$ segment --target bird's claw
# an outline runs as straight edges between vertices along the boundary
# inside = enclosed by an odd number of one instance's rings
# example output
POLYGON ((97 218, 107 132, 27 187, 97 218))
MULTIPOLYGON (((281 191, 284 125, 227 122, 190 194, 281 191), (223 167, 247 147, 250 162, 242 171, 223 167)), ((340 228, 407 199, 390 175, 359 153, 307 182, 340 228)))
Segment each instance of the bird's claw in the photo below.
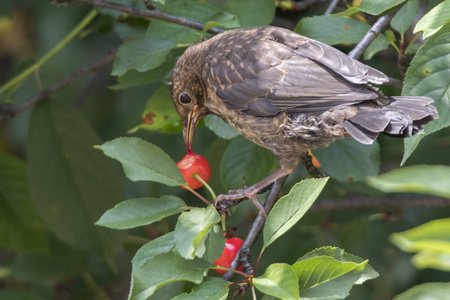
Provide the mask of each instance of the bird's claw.
POLYGON ((267 218, 267 214, 264 208, 259 201, 257 197, 259 190, 253 189, 251 187, 249 188, 235 190, 231 190, 226 194, 222 194, 217 197, 214 204, 216 208, 220 211, 228 211, 229 207, 236 205, 245 199, 251 199, 252 201, 258 209, 261 216, 267 218))

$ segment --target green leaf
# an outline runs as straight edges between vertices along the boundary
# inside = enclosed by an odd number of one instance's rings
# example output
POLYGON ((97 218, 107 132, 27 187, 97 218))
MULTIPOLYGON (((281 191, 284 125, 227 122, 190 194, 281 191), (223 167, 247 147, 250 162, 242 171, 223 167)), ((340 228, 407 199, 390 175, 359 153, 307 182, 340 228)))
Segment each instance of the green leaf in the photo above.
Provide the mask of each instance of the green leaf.
POLYGON ((118 203, 123 197, 123 180, 118 169, 105 157, 92 147, 102 142, 90 126, 77 111, 65 103, 47 100, 36 105, 31 116, 28 137, 28 172, 29 184, 35 206, 46 225, 56 236, 66 243, 94 253, 113 253, 120 248, 123 236, 121 232, 95 226, 94 223, 104 211, 118 203))
POLYGON ((294 299, 300 299, 299 294, 299 290, 298 279, 295 272, 291 266, 287 264, 280 263, 276 264, 273 264, 268 267, 262 276, 253 279, 254 286, 259 290, 264 293, 278 298, 286 300, 294 299))
POLYGON ((133 132, 139 129, 144 129, 152 131, 165 132, 182 132, 182 125, 180 117, 174 108, 171 98, 170 89, 168 85, 163 85, 156 90, 148 101, 143 116, 143 123, 131 130, 133 132))
POLYGON ((182 207, 187 205, 180 198, 173 196, 163 196, 159 199, 147 197, 127 200, 118 204, 113 208, 105 212, 99 220, 94 224, 110 228, 119 229, 126 229, 150 224, 171 215, 182 212, 182 207))
POLYGON ((240 24, 236 16, 226 12, 221 12, 214 16, 212 21, 208 21, 203 29, 204 33, 205 32, 210 29, 216 27, 224 27, 228 29, 241 27, 240 26, 240 24))
POLYGON ((364 145, 353 139, 345 139, 336 141, 326 148, 313 150, 313 153, 321 164, 324 171, 332 177, 340 181, 354 180, 356 181, 363 180, 367 177, 377 175, 380 167, 379 149, 379 145, 376 141, 371 145, 364 145))
POLYGON ((362 0, 359 6, 360 10, 370 14, 373 15, 379 15, 384 12, 406 1, 407 0, 362 0))
POLYGON ((417 252, 417 254, 412 257, 412 262, 418 269, 429 268, 433 268, 445 271, 450 271, 450 234, 448 231, 450 224, 450 219, 445 219, 434 220, 404 232, 391 234, 390 240, 402 250, 408 252, 417 252))
MULTIPOLYGON (((330 45, 333 45, 345 43, 358 43, 362 38, 370 29, 370 25, 355 19, 344 17, 318 16, 316 17, 304 18, 299 22, 294 31, 308 37, 330 45), (323 26, 323 24, 327 24, 327 26, 323 26)), ((364 58, 369 59, 377 52, 388 48, 389 44, 388 40, 384 35, 380 34, 365 51, 364 58)))
POLYGON ((212 115, 207 115, 204 119, 205 125, 218 136, 224 139, 232 139, 240 134, 237 130, 217 116, 210 114, 212 115))
POLYGON ((139 269, 141 265, 145 263, 148 260, 152 258, 157 255, 170 252, 171 250, 175 248, 174 232, 170 232, 151 241, 140 248, 136 253, 132 260, 133 272, 139 269))
POLYGON ((21 251, 31 251, 39 253, 44 253, 48 251, 47 232, 41 218, 40 218, 32 201, 30 196, 30 192, 28 188, 26 164, 20 159, 5 153, 0 153, 0 245, 10 249, 21 251))
MULTIPOLYGON (((338 261, 343 262, 352 262, 357 264, 361 264, 365 262, 363 259, 355 255, 344 252, 344 250, 336 247, 326 246, 328 247, 323 247, 315 249, 307 253, 297 260, 297 262, 309 259, 314 257, 325 256, 331 257, 338 261)), ((354 284, 361 284, 368 280, 373 279, 380 275, 368 264, 366 264, 362 272, 357 280, 354 284)))
POLYGON ((227 298, 229 291, 228 284, 231 283, 219 278, 207 277, 201 284, 194 286, 190 294, 184 293, 172 299, 173 300, 224 300, 227 298))
POLYGON ((299 287, 302 298, 313 299, 343 299, 347 297, 352 286, 355 284, 368 261, 359 264, 351 262, 341 262, 331 257, 325 256, 318 256, 295 263, 293 267, 299 278, 299 287))
POLYGON ((175 230, 175 240, 178 251, 182 257, 189 259, 193 259, 196 255, 199 248, 206 235, 211 228, 220 221, 220 216, 214 206, 212 204, 206 208, 195 208, 188 212, 182 213, 178 220, 175 230))
POLYGON ((278 200, 268 216, 263 232, 264 244, 264 248, 268 247, 275 240, 282 235, 299 221, 316 199, 324 187, 328 180, 328 178, 321 179, 310 179, 304 180, 296 184, 287 195, 278 200))
POLYGON ((421 47, 413 59, 409 68, 406 74, 402 95, 414 96, 418 95, 431 97, 435 102, 433 105, 437 108, 439 115, 439 119, 425 125, 424 128, 425 134, 414 136, 405 140, 405 149, 402 163, 403 165, 418 145, 422 138, 429 134, 449 126, 450 124, 450 28, 450 23, 442 28, 439 32, 429 38, 427 42, 421 47))
POLYGON ((24 252, 16 255, 11 266, 12 273, 11 277, 26 283, 37 284, 47 284, 51 282, 60 282, 79 273, 87 259, 86 253, 74 247, 71 247, 60 241, 52 235, 49 235, 49 252, 45 254, 30 253, 24 252))
POLYGON ((169 186, 178 186, 184 184, 184 179, 175 162, 162 150, 158 147, 150 143, 138 138, 118 138, 114 140, 106 142, 100 147, 106 155, 119 161, 122 163, 126 176, 133 181, 153 181, 162 183, 169 186))
POLYGON ((117 78, 117 84, 110 87, 115 90, 128 88, 141 85, 145 85, 156 82, 161 81, 170 80, 170 75, 175 63, 175 59, 167 59, 164 63, 157 67, 151 70, 144 72, 140 72, 134 69, 131 69, 121 76, 117 78))
POLYGON ((171 50, 176 45, 173 41, 165 39, 159 39, 147 37, 142 37, 144 38, 133 39, 125 41, 119 48, 111 75, 120 76, 132 69, 142 72, 150 70, 155 68, 162 64, 171 50))
POLYGON ((412 192, 428 194, 450 198, 450 166, 430 165, 418 165, 394 170, 384 174, 374 177, 367 178, 367 183, 376 188, 384 192, 412 192))
POLYGON ((49 298, 42 295, 37 291, 31 290, 27 290, 14 288, 10 288, 4 287, 0 292, 0 300, 10 300, 14 299, 27 300, 49 300, 49 298))
POLYGON ((390 240, 402 250, 408 252, 417 252, 423 250, 434 250, 446 252, 450 254, 450 234, 448 230, 450 227, 450 218, 440 219, 431 221, 409 230, 399 233, 395 233, 390 236, 390 240))
POLYGON ((225 11, 237 16, 238 19, 242 28, 256 26, 268 25, 271 24, 275 15, 275 1, 271 0, 242 0, 238 1, 234 0, 227 0, 225 7, 225 11))
POLYGON ((129 297, 128 300, 143 300, 154 294, 156 290, 170 283, 178 281, 188 281, 197 284, 201 283, 207 270, 213 265, 199 258, 195 258, 192 260, 187 260, 183 258, 175 252, 170 252, 153 256, 153 257, 140 264, 138 268, 133 268, 133 280, 129 297))
MULTIPOLYGON (((193 21, 199 22, 204 24, 210 21, 215 21, 215 17, 219 17, 223 11, 223 7, 207 2, 202 2, 195 0, 174 0, 164 6, 159 6, 159 9, 163 12, 175 16, 181 17, 193 21)), ((153 19, 148 29, 147 36, 149 37, 163 39, 168 39, 178 44, 183 44, 194 43, 200 41, 202 37, 202 32, 196 30, 188 27, 160 20, 153 19)))
POLYGON ((397 40, 397 37, 396 39, 395 35, 392 30, 386 30, 385 34, 390 44, 394 44, 397 40))
POLYGON ((396 296, 393 300, 439 300, 446 299, 450 293, 450 283, 424 283, 426 284, 417 285, 413 287, 405 292, 396 296))
POLYGON ((423 31, 423 37, 424 39, 433 35, 437 32, 444 26, 450 22, 450 0, 445 0, 445 1, 436 6, 430 11, 421 19, 419 21, 414 29, 414 33, 421 31, 423 31))
POLYGON ((226 189, 235 189, 242 188, 244 182, 249 185, 253 184, 266 177, 271 171, 275 161, 272 153, 247 140, 247 139, 242 136, 238 136, 230 143, 222 157, 220 169, 221 171, 221 179, 226 189))
POLYGON ((352 6, 344 11, 337 13, 331 14, 328 16, 337 17, 347 17, 352 15, 360 11, 358 7, 354 6, 352 6))
POLYGON ((214 263, 222 254, 225 247, 225 239, 223 235, 223 233, 221 229, 218 225, 214 225, 210 231, 208 237, 206 238, 205 245, 205 249, 206 249, 205 253, 202 258, 207 261, 211 263, 214 263))
POLYGON ((402 34, 405 33, 414 21, 418 14, 418 0, 408 0, 403 6, 396 14, 390 23, 392 27, 393 28, 402 34))

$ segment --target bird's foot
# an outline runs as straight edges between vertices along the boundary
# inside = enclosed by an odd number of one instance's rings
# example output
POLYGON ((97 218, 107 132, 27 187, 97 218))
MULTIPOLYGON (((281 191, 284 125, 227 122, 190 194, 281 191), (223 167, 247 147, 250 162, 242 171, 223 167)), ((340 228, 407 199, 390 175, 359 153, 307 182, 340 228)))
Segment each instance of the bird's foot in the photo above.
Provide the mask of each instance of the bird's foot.
POLYGON ((247 198, 252 200, 252 201, 258 209, 260 215, 266 218, 267 214, 264 208, 258 200, 257 195, 261 190, 254 186, 250 186, 252 187, 247 187, 243 189, 234 190, 230 190, 227 194, 222 194, 217 197, 215 201, 215 206, 219 212, 224 212, 229 213, 229 208, 238 204, 247 198))

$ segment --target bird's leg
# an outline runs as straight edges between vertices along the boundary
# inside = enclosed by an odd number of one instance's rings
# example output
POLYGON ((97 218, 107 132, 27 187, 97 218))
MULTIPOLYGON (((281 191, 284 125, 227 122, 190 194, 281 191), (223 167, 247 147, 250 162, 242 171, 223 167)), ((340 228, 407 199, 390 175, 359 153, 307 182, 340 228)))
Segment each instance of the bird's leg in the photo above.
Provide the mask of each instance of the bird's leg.
POLYGON ((217 197, 215 201, 215 206, 219 211, 223 211, 227 209, 219 207, 221 201, 226 200, 236 200, 248 198, 252 200, 257 207, 259 211, 262 216, 268 216, 265 210, 258 200, 257 197, 258 192, 268 186, 274 183, 275 181, 292 173, 293 169, 289 168, 280 168, 279 170, 273 173, 262 180, 251 186, 243 189, 234 190, 230 190, 227 194, 222 194, 217 197))
POLYGON ((312 177, 317 178, 322 178, 327 177, 317 168, 316 168, 312 162, 312 158, 310 154, 307 152, 305 152, 300 155, 300 157, 301 159, 306 168, 307 171, 312 177))

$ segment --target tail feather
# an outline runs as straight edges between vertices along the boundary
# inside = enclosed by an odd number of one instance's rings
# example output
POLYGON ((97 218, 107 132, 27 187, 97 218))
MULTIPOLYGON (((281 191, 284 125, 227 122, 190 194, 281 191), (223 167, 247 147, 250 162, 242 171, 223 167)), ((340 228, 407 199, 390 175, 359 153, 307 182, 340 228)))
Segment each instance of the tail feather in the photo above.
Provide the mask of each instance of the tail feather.
POLYGON ((439 117, 436 108, 429 104, 433 103, 433 99, 426 97, 396 96, 388 99, 392 101, 388 104, 383 106, 365 105, 360 105, 356 114, 342 123, 344 127, 350 135, 360 142, 366 144, 371 144, 377 137, 379 133, 391 136, 404 138, 423 133, 423 125, 439 117))

